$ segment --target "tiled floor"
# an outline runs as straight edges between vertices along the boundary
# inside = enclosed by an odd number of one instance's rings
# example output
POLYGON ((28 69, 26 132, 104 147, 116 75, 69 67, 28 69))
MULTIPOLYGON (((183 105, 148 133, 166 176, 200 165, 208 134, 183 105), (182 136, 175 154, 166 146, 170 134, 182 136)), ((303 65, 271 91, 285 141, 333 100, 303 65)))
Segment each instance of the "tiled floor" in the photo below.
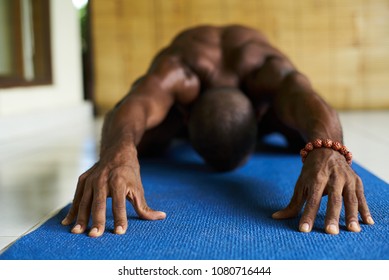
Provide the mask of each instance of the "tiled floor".
MULTIPOLYGON (((52 130, 46 134, 41 134, 0 146, 0 250, 46 219, 58 210, 71 201, 75 189, 78 176, 96 161, 96 147, 98 142, 101 122, 87 123, 77 127, 61 127, 54 134, 52 130)), ((345 143, 353 153, 356 161, 385 181, 389 183, 389 174, 388 170, 389 162, 389 111, 383 112, 349 112, 340 114, 344 129, 345 143)))
POLYGON ((94 124, 86 122, 82 125, 60 128, 57 132, 49 131, 45 134, 33 135, 21 141, 0 145, 0 250, 38 224, 71 201, 79 175, 96 161, 96 137, 94 124))

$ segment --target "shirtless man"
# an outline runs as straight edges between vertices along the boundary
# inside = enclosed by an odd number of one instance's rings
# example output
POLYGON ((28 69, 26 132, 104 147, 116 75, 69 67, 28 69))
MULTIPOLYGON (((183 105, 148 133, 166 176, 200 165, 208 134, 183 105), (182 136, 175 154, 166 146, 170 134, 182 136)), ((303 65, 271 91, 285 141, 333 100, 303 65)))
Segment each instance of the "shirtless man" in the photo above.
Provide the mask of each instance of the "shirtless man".
MULTIPOLYGON (((77 234, 85 232, 91 215, 93 223, 88 236, 97 237, 104 233, 106 220, 106 198, 112 196, 112 208, 114 219, 114 233, 123 235, 127 230, 126 198, 131 202, 140 219, 159 220, 166 217, 166 213, 149 208, 146 202, 140 174, 138 155, 156 153, 167 146, 174 137, 185 130, 192 145, 210 166, 221 171, 227 171, 242 165, 253 151, 257 136, 270 131, 279 131, 284 134, 291 145, 300 145, 302 149, 306 142, 318 139, 329 139, 342 143, 342 129, 336 112, 315 92, 306 76, 299 72, 286 56, 270 44, 266 38, 255 30, 240 26, 201 26, 181 32, 171 43, 156 56, 147 72, 134 83, 130 91, 107 115, 103 126, 100 159, 93 167, 80 176, 71 209, 62 223, 68 225, 76 221, 71 232, 77 234)), ((365 224, 374 224, 366 202, 361 180, 354 172, 341 153, 330 148, 312 149, 306 158, 290 202, 285 208, 273 214, 274 219, 294 218, 303 210, 298 229, 303 232, 311 232, 323 194, 329 196, 324 231, 330 234, 339 234, 339 218, 343 200, 346 213, 345 221, 348 231, 357 232, 361 230, 358 220, 358 212, 365 224)))

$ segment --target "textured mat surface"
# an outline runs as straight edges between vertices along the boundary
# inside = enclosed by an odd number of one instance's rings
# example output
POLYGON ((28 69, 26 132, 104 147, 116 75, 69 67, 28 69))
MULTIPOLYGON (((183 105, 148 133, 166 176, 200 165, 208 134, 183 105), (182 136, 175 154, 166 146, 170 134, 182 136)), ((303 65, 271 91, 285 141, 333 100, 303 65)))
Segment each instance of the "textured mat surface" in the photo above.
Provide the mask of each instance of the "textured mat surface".
POLYGON ((372 226, 362 225, 362 232, 355 233, 346 232, 344 224, 344 212, 342 212, 341 233, 337 236, 331 236, 323 233, 326 199, 324 197, 313 231, 309 234, 297 232, 298 218, 280 221, 273 220, 270 215, 288 203, 301 168, 300 160, 298 156, 276 152, 258 153, 243 167, 230 173, 212 173, 202 163, 199 157, 186 145, 177 145, 169 155, 162 159, 153 159, 143 160, 141 164, 142 178, 148 202, 151 207, 168 212, 166 220, 151 222, 137 219, 132 207, 128 203, 129 229, 123 237, 113 234, 113 218, 109 199, 107 214, 107 231, 102 237, 95 239, 90 238, 85 235, 74 235, 69 233, 70 227, 61 226, 60 223, 70 206, 66 207, 36 230, 20 239, 0 256, 0 259, 389 259, 389 185, 356 164, 352 166, 365 183, 365 193, 376 224, 372 226))

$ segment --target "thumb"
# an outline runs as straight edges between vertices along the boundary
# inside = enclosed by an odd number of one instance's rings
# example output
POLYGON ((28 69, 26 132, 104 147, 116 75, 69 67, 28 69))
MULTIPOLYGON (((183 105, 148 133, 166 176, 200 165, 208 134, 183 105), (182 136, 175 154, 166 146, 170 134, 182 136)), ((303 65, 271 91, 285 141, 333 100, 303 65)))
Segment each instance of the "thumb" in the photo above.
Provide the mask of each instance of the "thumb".
POLYGON ((293 218, 297 216, 301 210, 304 204, 306 199, 303 194, 302 190, 298 181, 295 188, 294 193, 288 205, 283 209, 276 212, 272 214, 272 218, 277 219, 284 219, 293 218))
POLYGON ((149 220, 162 220, 166 218, 166 213, 161 211, 157 211, 152 209, 148 206, 144 196, 144 192, 140 192, 132 193, 130 192, 127 196, 127 198, 131 203, 140 219, 149 220))

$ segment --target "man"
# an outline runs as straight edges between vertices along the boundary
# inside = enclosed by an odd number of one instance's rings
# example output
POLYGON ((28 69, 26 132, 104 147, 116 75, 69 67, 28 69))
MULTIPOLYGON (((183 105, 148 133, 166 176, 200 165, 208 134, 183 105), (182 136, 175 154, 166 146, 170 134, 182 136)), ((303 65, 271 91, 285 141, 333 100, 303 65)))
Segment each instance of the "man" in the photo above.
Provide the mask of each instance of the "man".
POLYGON ((291 145, 299 145, 303 148, 306 141, 313 141, 302 152, 304 164, 291 201, 286 208, 273 214, 274 219, 294 218, 303 209, 298 229, 303 232, 311 231, 323 195, 329 195, 325 223, 325 231, 330 234, 339 234, 339 218, 343 199, 345 208, 347 230, 359 233, 358 212, 365 224, 374 224, 366 202, 361 180, 350 167, 351 154, 340 150, 342 141, 342 130, 336 112, 317 95, 307 78, 299 72, 287 57, 269 43, 265 37, 254 30, 241 26, 227 26, 223 27, 201 26, 183 32, 155 57, 147 73, 134 83, 129 93, 107 114, 103 128, 100 159, 94 166, 80 176, 72 206, 62 224, 68 225, 76 221, 71 233, 79 234, 86 231, 90 216, 92 216, 92 226, 88 236, 96 237, 101 236, 105 230, 107 197, 112 197, 115 233, 124 234, 127 228, 126 199, 130 200, 140 219, 153 220, 165 219, 166 213, 150 209, 146 202, 141 181, 138 155, 158 153, 165 148, 174 137, 186 130, 190 141, 196 150, 210 166, 219 171, 227 171, 242 165, 253 151, 257 137, 272 130, 283 133, 291 145))

